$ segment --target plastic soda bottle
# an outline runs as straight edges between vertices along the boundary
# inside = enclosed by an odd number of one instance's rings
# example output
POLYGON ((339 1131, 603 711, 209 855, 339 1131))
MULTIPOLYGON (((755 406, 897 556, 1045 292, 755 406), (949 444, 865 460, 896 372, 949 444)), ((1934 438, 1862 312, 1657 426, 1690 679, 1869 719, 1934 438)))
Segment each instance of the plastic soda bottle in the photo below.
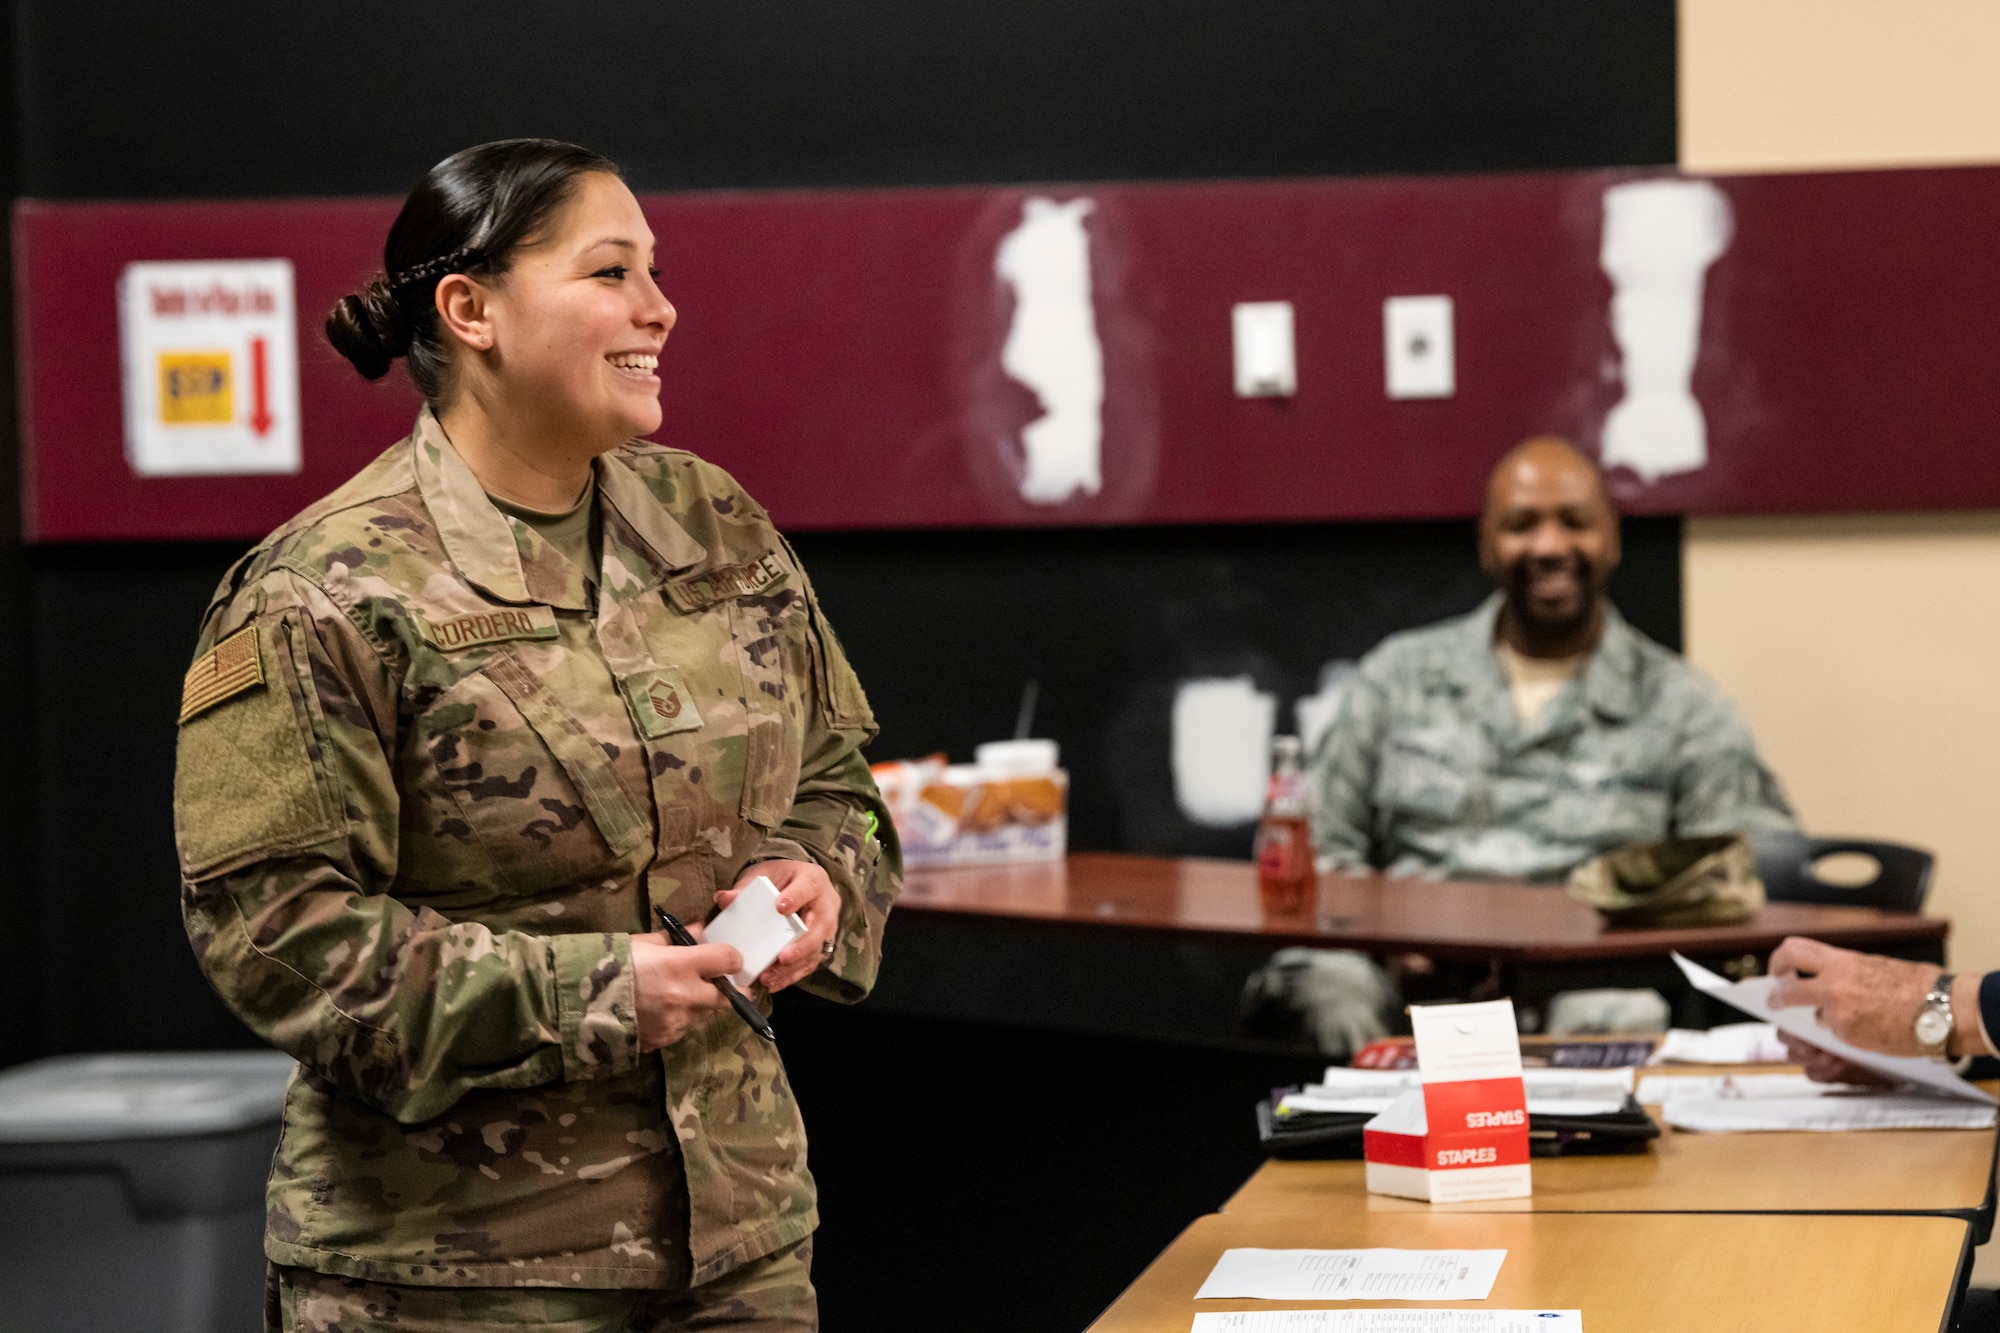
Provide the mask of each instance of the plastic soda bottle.
POLYGON ((1279 736, 1274 739, 1274 765, 1268 784, 1264 811, 1254 842, 1263 911, 1274 916, 1308 915, 1317 902, 1317 881, 1306 801, 1301 742, 1297 736, 1279 736))

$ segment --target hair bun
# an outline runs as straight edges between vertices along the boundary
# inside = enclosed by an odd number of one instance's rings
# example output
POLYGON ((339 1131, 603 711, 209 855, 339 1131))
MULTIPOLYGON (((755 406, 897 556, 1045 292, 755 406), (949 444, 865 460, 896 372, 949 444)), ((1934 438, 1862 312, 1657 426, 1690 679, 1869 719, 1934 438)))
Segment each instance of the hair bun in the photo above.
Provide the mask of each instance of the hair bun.
POLYGON ((360 292, 342 297, 329 314, 324 328, 329 341, 367 380, 381 379, 387 373, 395 359, 409 352, 413 330, 398 301, 384 279, 377 277, 360 292))

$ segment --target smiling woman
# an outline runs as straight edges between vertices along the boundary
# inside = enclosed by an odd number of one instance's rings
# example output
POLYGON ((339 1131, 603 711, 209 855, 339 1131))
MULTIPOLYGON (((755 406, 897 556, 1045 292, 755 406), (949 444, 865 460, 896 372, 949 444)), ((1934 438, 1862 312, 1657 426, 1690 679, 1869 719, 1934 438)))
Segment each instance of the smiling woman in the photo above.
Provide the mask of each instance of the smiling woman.
POLYGON ((205 974, 240 1018, 299 1061, 268 1197, 271 1328, 374 1327, 386 1307, 399 1328, 816 1328, 809 1248, 818 1216, 799 1115, 776 1052, 731 1011, 711 979, 738 970, 740 956, 722 943, 677 948, 650 927, 655 908, 697 923, 761 875, 808 928, 758 979, 758 999, 794 984, 851 1003, 871 988, 900 868, 888 817, 860 754, 874 718, 793 554, 759 507, 719 468, 639 439, 660 426, 658 356, 676 318, 651 269, 654 237, 613 163, 568 143, 517 139, 469 149, 437 165, 411 195, 387 239, 384 274, 331 312, 328 339, 370 379, 404 359, 427 401, 410 436, 238 561, 208 609, 182 708, 176 807, 186 925, 205 974))

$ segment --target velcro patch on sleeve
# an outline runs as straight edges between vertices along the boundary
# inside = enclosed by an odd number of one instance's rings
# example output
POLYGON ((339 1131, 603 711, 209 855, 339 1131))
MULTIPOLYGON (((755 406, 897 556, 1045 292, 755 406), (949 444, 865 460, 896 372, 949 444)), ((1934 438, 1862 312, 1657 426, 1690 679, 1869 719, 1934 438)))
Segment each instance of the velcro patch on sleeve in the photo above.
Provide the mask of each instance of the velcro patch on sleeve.
POLYGON ((218 643, 196 660, 185 675, 179 723, 183 723, 232 696, 264 684, 265 678, 255 627, 246 627, 218 643))
POLYGON ((560 636, 555 614, 547 605, 513 608, 498 608, 441 619, 417 618, 423 638, 434 647, 444 651, 455 651, 515 639, 554 640, 560 636))
POLYGON ((689 614, 723 600, 760 592, 785 577, 786 569, 775 552, 769 552, 754 561, 716 569, 667 585, 666 592, 669 599, 678 610, 689 614))

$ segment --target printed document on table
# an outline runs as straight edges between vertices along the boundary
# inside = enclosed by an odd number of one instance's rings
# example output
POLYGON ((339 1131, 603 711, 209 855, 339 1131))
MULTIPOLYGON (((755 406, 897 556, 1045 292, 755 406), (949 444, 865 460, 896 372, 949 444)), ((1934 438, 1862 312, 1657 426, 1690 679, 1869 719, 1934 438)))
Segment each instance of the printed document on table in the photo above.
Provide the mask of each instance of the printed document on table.
POLYGON ((1961 1079, 1947 1066, 1923 1057, 1890 1056, 1863 1050, 1846 1043, 1820 1024, 1806 1007, 1773 1008, 1768 999, 1777 979, 1767 976, 1732 982, 1674 952, 1673 959, 1695 988, 1714 996, 1757 1019, 1769 1023, 1836 1056, 1897 1081, 1917 1084, 1958 1099, 1996 1105, 1996 1098, 1961 1079))
POLYGON ((1740 1074, 1719 1076, 1649 1075, 1639 1083, 1639 1101, 1661 1105, 1665 1124, 1685 1130, 1715 1132, 1796 1131, 1837 1131, 1879 1129, 1979 1129, 1993 1126, 1997 1108, 1981 1103, 1883 1088, 1816 1083, 1799 1074, 1740 1074))
POLYGON ((1579 1310, 1436 1310, 1406 1309, 1288 1310, 1217 1313, 1195 1314, 1191 1333, 1583 1333, 1579 1310))
POLYGON ((1415 1250, 1387 1249, 1327 1250, 1235 1248, 1225 1251, 1194 1299, 1238 1298, 1284 1300, 1480 1300, 1488 1298, 1507 1250, 1415 1250))
POLYGON ((1745 1099, 1707 1098, 1676 1098, 1665 1103, 1661 1117, 1667 1125, 1683 1130, 1705 1132, 1810 1131, 1823 1132, 1900 1129, 1986 1129, 1995 1125, 1996 1107, 1931 1095, 1864 1092, 1852 1095, 1745 1099))

